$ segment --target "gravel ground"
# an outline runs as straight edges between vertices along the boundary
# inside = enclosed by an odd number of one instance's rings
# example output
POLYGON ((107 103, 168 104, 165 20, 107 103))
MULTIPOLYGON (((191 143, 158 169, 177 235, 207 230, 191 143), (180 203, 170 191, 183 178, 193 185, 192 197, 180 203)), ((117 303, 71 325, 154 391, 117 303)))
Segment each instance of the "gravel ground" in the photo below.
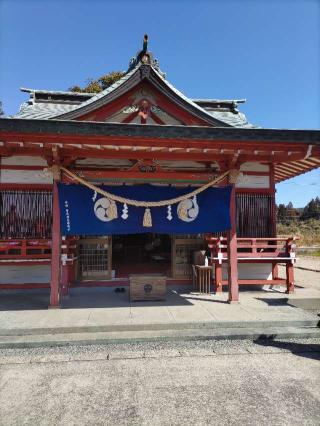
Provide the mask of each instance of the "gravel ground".
POLYGON ((251 340, 190 341, 170 342, 152 342, 128 344, 116 344, 83 346, 55 347, 50 348, 4 349, 0 350, 0 364, 31 363, 52 363, 74 361, 108 360, 115 359, 150 358, 183 357, 249 354, 259 353, 263 354, 276 353, 299 353, 312 352, 314 357, 320 359, 320 339, 310 338, 308 339, 277 339, 270 341, 259 340, 255 342, 251 340))
POLYGON ((309 270, 314 270, 320 272, 320 257, 312 256, 302 256, 298 254, 298 259, 296 263, 296 267, 301 268, 303 268, 309 270))
MULTIPOLYGON (((294 272, 295 281, 296 285, 305 288, 315 289, 320 291, 320 272, 305 270, 295 267, 294 272)), ((280 277, 285 278, 285 267, 280 265, 279 268, 279 273, 280 277)))
MULTIPOLYGON (((139 426, 232 425, 312 426, 320 424, 320 339, 288 339, 260 340, 153 342, 132 344, 102 345, 0 350, 0 426, 23 425, 35 426, 80 425, 135 425, 139 426)), ((305 287, 308 293, 317 294, 320 289, 320 273, 295 268, 297 285, 305 287)), ((285 271, 281 266, 280 273, 285 271)))
POLYGON ((277 340, 272 343, 245 341, 158 343, 17 350, 1 350, 0 355, 0 426, 23 425, 37 426, 78 425, 132 425, 137 426, 234 425, 311 426, 320 424, 320 392, 319 377, 320 339, 300 340, 277 340))

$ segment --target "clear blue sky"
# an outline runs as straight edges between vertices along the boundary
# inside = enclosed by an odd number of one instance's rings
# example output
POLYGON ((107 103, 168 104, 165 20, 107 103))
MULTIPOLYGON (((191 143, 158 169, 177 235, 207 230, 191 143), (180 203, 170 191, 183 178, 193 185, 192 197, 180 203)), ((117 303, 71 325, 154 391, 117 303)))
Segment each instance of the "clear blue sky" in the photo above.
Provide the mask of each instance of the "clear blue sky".
MULTIPOLYGON (((0 0, 0 96, 6 115, 17 113, 20 104, 27 99, 25 94, 19 92, 19 86, 42 89, 64 90, 75 84, 84 84, 87 78, 96 77, 113 70, 126 70, 130 59, 141 47, 143 34, 148 32, 150 39, 149 48, 159 60, 162 70, 166 72, 168 80, 190 97, 207 98, 246 98, 248 103, 240 108, 251 122, 266 128, 285 128, 320 129, 320 0, 233 0, 190 1, 182 0, 141 1, 73 0, 0 0)), ((297 208, 303 206, 313 197, 319 194, 320 171, 318 170, 278 185, 277 203, 292 201, 297 208)))

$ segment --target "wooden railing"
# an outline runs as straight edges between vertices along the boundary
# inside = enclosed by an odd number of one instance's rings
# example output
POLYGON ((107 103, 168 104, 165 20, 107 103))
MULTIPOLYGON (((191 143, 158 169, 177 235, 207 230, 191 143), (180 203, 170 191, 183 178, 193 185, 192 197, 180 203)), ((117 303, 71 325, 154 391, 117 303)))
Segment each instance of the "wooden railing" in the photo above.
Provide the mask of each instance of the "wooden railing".
MULTIPOLYGON (((49 265, 51 262, 51 240, 45 239, 0 239, 0 267, 3 265, 49 265)), ((61 244, 61 290, 63 294, 67 294, 70 285, 75 279, 75 263, 77 259, 76 253, 77 249, 76 241, 77 237, 62 237, 61 244)), ((18 288, 15 284, 7 284, 5 285, 0 285, 0 288, 18 288)), ((22 284, 19 288, 32 288, 32 284, 22 284)), ((41 284, 41 286, 48 286, 48 284, 41 284)))
MULTIPOLYGON (((295 237, 289 237, 285 238, 237 238, 237 251, 238 259, 255 259, 257 260, 265 258, 295 258, 295 250, 296 246, 295 241, 299 238, 295 237)), ((208 243, 208 247, 211 251, 211 255, 214 259, 216 257, 222 260, 227 260, 227 238, 223 237, 215 238, 217 237, 205 237, 208 243)))
POLYGON ((51 240, 43 239, 13 239, 15 240, 7 239, 2 239, 0 242, 0 261, 14 261, 12 262, 20 261, 45 260, 47 259, 50 260, 51 256, 51 240))
MULTIPOLYGON (((272 263, 272 279, 264 279, 260 280, 254 279, 238 280, 238 284, 261 284, 276 285, 283 284, 287 285, 287 292, 290 293, 294 291, 294 282, 293 267, 296 257, 295 250, 297 237, 289 237, 285 238, 237 238, 237 258, 238 262, 251 263, 272 263), (286 266, 286 279, 282 279, 278 277, 278 264, 283 262, 286 266)), ((208 247, 211 252, 210 260, 214 268, 214 283, 217 292, 222 291, 222 286, 229 282, 222 279, 222 264, 228 260, 227 245, 227 238, 223 237, 215 238, 217 237, 206 236, 208 247)))
MULTIPOLYGON (((51 258, 51 240, 45 239, 0 239, 0 263, 15 263, 19 262, 23 263, 28 262, 50 262, 51 258)), ((73 261, 76 257, 76 247, 75 238, 64 238, 61 242, 61 260, 62 264, 73 261)))

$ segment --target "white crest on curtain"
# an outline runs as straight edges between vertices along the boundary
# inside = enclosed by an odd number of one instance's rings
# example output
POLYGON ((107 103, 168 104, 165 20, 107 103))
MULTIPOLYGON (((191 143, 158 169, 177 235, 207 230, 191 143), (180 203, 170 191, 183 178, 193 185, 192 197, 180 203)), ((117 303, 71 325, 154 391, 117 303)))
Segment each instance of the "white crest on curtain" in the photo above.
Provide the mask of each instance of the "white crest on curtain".
POLYGON ((179 218, 183 221, 187 222, 191 222, 196 219, 199 213, 199 207, 197 203, 197 199, 195 195, 192 199, 187 199, 180 202, 177 207, 177 214, 179 218))
POLYGON ((97 218, 102 221, 105 222, 111 221, 111 220, 115 219, 114 210, 115 212, 116 207, 116 203, 112 200, 108 198, 100 198, 95 202, 94 207, 94 212, 97 218))

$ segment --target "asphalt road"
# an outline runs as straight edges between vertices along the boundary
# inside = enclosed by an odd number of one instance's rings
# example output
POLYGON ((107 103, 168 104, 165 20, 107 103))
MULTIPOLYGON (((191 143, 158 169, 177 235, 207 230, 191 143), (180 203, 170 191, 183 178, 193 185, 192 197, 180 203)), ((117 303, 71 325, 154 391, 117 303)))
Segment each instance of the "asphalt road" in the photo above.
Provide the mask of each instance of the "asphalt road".
POLYGON ((0 425, 9 425, 176 425, 320 425, 320 341, 314 339, 291 341, 276 341, 267 344, 247 341, 190 342, 119 345, 9 350, 0 350, 0 425))

